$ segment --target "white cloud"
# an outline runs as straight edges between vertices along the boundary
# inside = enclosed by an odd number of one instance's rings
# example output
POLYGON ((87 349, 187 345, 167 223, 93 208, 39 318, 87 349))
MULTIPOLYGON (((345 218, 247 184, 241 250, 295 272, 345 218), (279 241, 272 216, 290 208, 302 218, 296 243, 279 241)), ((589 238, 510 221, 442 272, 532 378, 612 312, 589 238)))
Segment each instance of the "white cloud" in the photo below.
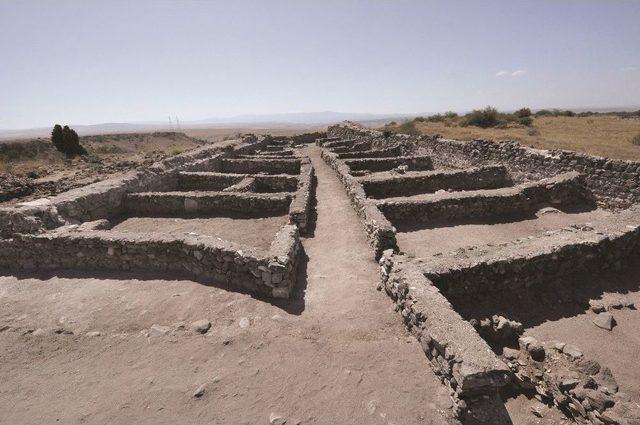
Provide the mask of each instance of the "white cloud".
POLYGON ((626 66, 622 68, 621 67, 621 71, 626 72, 630 72, 638 70, 638 68, 633 66, 626 66))
POLYGON ((506 77, 519 77, 525 75, 527 70, 519 69, 518 70, 512 71, 501 70, 494 75, 499 78, 506 77))

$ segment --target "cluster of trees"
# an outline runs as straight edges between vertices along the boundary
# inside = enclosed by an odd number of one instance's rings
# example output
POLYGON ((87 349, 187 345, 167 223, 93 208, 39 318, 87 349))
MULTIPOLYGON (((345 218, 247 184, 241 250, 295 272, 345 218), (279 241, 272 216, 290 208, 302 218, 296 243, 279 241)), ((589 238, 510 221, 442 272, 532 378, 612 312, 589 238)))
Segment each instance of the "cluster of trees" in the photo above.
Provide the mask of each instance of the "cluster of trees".
POLYGON ((84 155, 87 153, 80 143, 78 134, 66 125, 63 127, 57 123, 53 129, 51 136, 51 140, 57 150, 63 153, 68 157, 73 157, 77 155, 84 155))

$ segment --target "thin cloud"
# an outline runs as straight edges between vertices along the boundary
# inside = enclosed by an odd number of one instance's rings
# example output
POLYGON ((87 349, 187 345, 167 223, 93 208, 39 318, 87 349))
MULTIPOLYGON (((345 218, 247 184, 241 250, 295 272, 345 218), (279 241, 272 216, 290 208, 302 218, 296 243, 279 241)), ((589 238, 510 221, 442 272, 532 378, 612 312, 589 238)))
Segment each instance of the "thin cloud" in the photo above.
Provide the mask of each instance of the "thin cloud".
POLYGON ((629 72, 638 70, 638 68, 634 66, 626 66, 622 68, 621 67, 621 71, 625 72, 629 72))
POLYGON ((494 75, 498 78, 507 77, 518 77, 522 76, 526 74, 526 70, 521 69, 517 69, 519 70, 511 71, 501 70, 494 75))

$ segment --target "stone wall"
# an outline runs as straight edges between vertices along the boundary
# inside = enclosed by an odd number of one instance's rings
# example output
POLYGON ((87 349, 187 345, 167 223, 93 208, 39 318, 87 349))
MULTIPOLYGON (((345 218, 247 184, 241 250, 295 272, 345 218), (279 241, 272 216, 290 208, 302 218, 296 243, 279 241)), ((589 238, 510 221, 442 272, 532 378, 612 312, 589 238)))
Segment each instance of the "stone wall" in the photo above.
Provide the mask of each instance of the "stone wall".
POLYGON ((423 259, 422 268, 424 273, 452 301, 459 299, 494 293, 516 293, 549 282, 556 282, 564 276, 586 271, 597 272, 604 270, 618 270, 627 263, 635 263, 640 257, 640 208, 634 207, 620 213, 614 218, 607 218, 582 226, 573 226, 504 244, 493 246, 472 247, 467 250, 459 250, 453 253, 423 259))
POLYGON ((300 174, 300 159, 283 159, 261 158, 224 158, 218 171, 226 173, 257 174, 257 173, 280 174, 300 174))
POLYGON ((447 300, 431 282, 424 276, 420 270, 402 255, 395 255, 388 249, 380 260, 382 289, 393 299, 409 330, 419 341, 433 369, 443 382, 448 385, 459 416, 464 416, 466 408, 482 398, 495 396, 498 389, 508 382, 509 369, 491 350, 485 341, 480 337, 472 326, 458 315, 447 300))
POLYGON ((359 171, 363 170, 374 171, 387 171, 400 166, 407 166, 409 170, 432 170, 433 168, 431 158, 427 156, 401 156, 403 157, 383 158, 373 158, 351 159, 344 160, 345 164, 349 167, 351 171, 359 171))
POLYGON ((338 157, 341 159, 362 158, 373 158, 396 157, 402 155, 402 150, 400 146, 393 147, 381 149, 354 151, 342 153, 338 153, 338 157))
POLYGON ((363 186, 367 196, 375 198, 383 198, 415 195, 435 192, 439 190, 449 190, 458 191, 499 188, 512 185, 511 180, 504 166, 485 166, 462 170, 439 170, 433 171, 397 173, 389 173, 385 175, 362 176, 359 180, 363 186))
POLYGON ((477 220, 490 218, 511 217, 521 216, 535 210, 539 205, 550 204, 556 206, 584 205, 590 202, 589 196, 583 188, 581 176, 576 173, 567 173, 555 177, 522 184, 517 186, 498 189, 476 191, 454 192, 446 192, 414 198, 390 198, 377 201, 377 206, 392 223, 435 223, 441 221, 477 220))
POLYGON ((432 156, 443 162, 435 165, 465 167, 490 164, 504 164, 516 181, 535 180, 566 172, 577 171, 585 176, 585 184, 601 204, 608 207, 625 208, 640 201, 640 162, 609 159, 566 150, 543 150, 526 147, 516 142, 497 142, 478 140, 465 142, 425 136, 392 135, 385 138, 383 132, 366 129, 349 122, 329 127, 328 136, 371 141, 373 147, 382 147, 401 143, 432 156))
POLYGON ((180 172, 178 175, 178 184, 176 189, 187 191, 195 190, 208 191, 220 191, 232 185, 239 183, 247 175, 223 173, 211 172, 180 172))
POLYGON ((350 169, 342 160, 338 159, 336 154, 324 149, 322 151, 322 158, 336 171, 339 178, 343 184, 354 208, 361 219, 370 244, 374 251, 375 258, 378 259, 384 250, 391 249, 397 252, 396 230, 389 221, 380 211, 372 200, 368 199, 361 184, 350 173, 350 169))
POLYGON ((301 163, 297 190, 294 198, 290 205, 289 212, 289 219, 292 224, 297 224, 302 234, 306 233, 311 219, 312 201, 315 195, 315 186, 316 182, 314 169, 307 157, 301 163))
POLYGON ((229 192, 203 192, 194 191, 190 192, 150 192, 130 193, 126 195, 124 205, 124 215, 131 216, 173 216, 177 217, 192 216, 213 216, 223 214, 236 214, 245 216, 269 216, 287 214, 292 197, 290 193, 267 193, 263 194, 247 192, 243 193, 229 192))
POLYGON ((214 167, 219 166, 220 156, 223 152, 239 154, 251 153, 264 145, 264 139, 246 138, 233 142, 228 146, 206 145, 156 163, 144 170, 130 173, 62 193, 53 197, 23 203, 16 206, 0 208, 0 237, 7 238, 14 233, 32 233, 54 228, 65 223, 74 223, 115 217, 123 214, 123 203, 125 195, 130 192, 155 191, 167 187, 176 187, 179 171, 207 171, 214 167))
POLYGON ((214 282, 273 297, 287 298, 295 282, 301 247, 296 226, 286 225, 279 231, 266 255, 260 254, 250 248, 206 236, 164 237, 156 235, 123 233, 106 230, 75 231, 74 226, 61 228, 40 235, 16 234, 13 238, 0 240, 0 266, 5 270, 46 270, 63 269, 124 272, 145 272, 163 278, 169 274, 186 275, 197 281, 214 282))

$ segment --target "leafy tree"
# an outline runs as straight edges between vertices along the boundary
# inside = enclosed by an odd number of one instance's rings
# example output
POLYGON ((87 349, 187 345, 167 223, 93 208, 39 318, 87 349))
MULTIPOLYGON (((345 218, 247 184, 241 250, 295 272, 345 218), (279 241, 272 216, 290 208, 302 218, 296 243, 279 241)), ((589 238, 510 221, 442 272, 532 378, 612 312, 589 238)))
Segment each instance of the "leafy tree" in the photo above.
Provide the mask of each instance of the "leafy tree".
POLYGON ((530 117, 532 114, 530 109, 528 108, 521 108, 514 113, 515 116, 519 118, 530 117))
POLYGON ((52 132, 51 140, 57 150, 63 153, 68 157, 72 157, 78 155, 84 155, 88 152, 80 145, 78 134, 66 125, 63 127, 56 123, 52 132))

